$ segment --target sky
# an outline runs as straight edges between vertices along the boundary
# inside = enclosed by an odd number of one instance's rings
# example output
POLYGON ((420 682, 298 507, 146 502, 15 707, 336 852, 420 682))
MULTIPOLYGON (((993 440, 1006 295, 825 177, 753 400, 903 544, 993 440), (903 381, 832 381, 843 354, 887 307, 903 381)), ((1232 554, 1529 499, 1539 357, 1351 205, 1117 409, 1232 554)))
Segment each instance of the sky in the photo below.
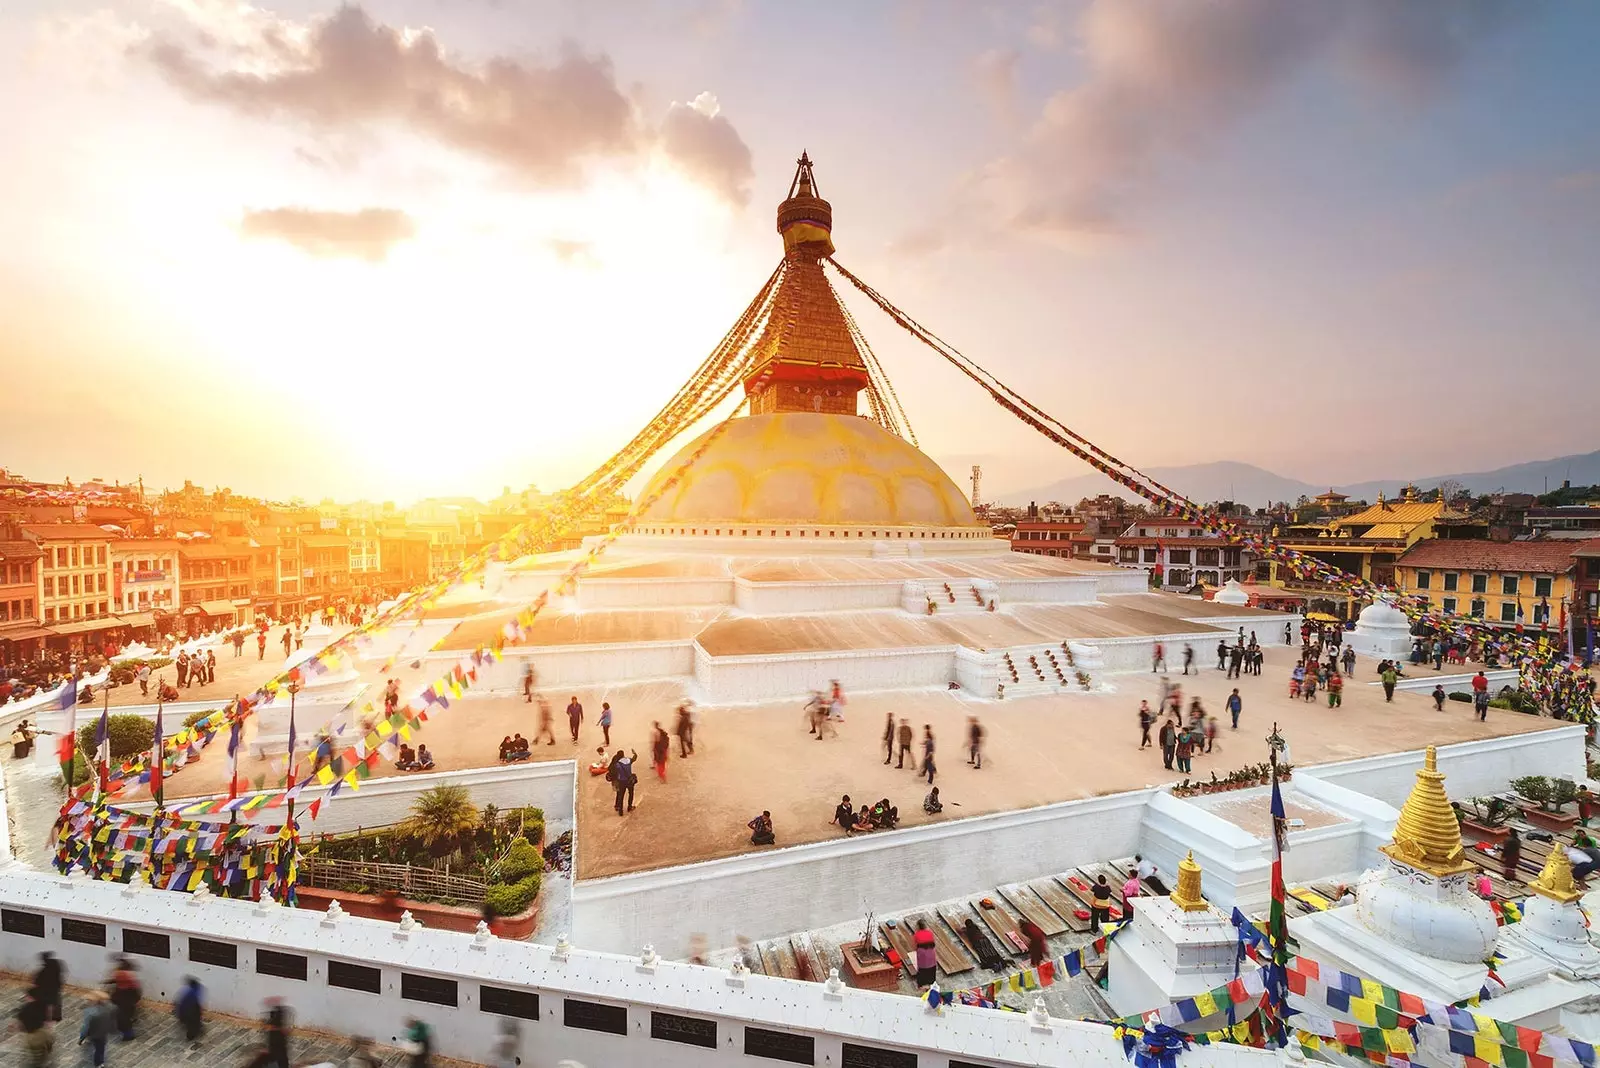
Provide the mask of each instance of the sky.
MULTIPOLYGON (((1593 418, 1600 294, 1600 6, 1576 0, 1355 0, 1319 5, 1263 0, 816 0, 803 4, 731 0, 375 0, 343 5, 307 0, 10 0, 0 7, 0 101, 0 218, 0 465, 33 477, 194 482, 272 497, 398 499, 572 484, 624 444, 706 357, 782 256, 772 217, 803 148, 833 209, 838 259, 918 320, 1080 433, 1139 467, 1233 459, 1327 484, 1469 470, 1600 448, 1593 418)), ((959 479, 979 461, 992 494, 1080 473, 1078 462, 1015 421, 855 294, 845 295, 898 389, 923 448, 959 479)))

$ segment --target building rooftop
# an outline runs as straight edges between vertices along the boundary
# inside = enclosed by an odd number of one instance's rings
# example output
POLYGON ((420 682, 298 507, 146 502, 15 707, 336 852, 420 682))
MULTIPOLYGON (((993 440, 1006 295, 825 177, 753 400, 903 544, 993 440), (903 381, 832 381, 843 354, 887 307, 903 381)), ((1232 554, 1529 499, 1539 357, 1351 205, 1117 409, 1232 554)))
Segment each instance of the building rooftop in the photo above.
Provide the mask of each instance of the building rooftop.
POLYGON ((1397 564, 1404 567, 1457 569, 1466 571, 1522 573, 1527 572, 1559 574, 1571 568, 1575 544, 1569 541, 1506 541, 1435 539, 1421 542, 1399 558, 1397 564))
POLYGON ((52 541, 95 540, 108 541, 112 539, 112 535, 101 527, 84 523, 47 523, 45 524, 22 524, 20 529, 26 534, 33 536, 42 541, 52 541))

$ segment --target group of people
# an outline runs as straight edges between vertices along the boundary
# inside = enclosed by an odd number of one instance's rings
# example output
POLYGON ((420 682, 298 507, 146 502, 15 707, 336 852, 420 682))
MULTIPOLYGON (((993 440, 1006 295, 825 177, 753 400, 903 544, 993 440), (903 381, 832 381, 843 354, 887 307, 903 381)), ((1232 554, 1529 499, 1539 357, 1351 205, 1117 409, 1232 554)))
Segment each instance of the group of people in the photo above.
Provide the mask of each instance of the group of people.
MULTIPOLYGON (((1474 711, 1480 721, 1486 720, 1490 701, 1489 682, 1484 672, 1480 669, 1471 680, 1471 695, 1474 711)), ((1444 711, 1448 695, 1442 684, 1436 684, 1431 694, 1437 710, 1444 711)), ((1393 664, 1388 668, 1393 671, 1393 664)))
POLYGON ((415 751, 409 745, 402 743, 399 747, 398 757, 395 764, 396 769, 400 771, 427 771, 435 768, 435 761, 425 744, 419 744, 415 751))
MULTIPOLYGON (((1185 716, 1181 686, 1172 684, 1163 676, 1157 706, 1153 709, 1147 700, 1142 700, 1138 712, 1141 750, 1158 744, 1162 753, 1164 769, 1192 774, 1192 760, 1196 753, 1211 752, 1215 749, 1218 727, 1216 715, 1208 715, 1198 694, 1192 697, 1185 716), (1150 732, 1159 720, 1161 726, 1153 743, 1150 732)), ((1237 728, 1242 706, 1239 690, 1234 687, 1227 703, 1233 728, 1237 728)))
MULTIPOLYGON (((1291 671, 1289 686, 1289 697, 1302 699, 1309 703, 1315 701, 1319 689, 1326 693, 1328 708, 1341 707, 1344 682, 1335 654, 1330 652, 1326 661, 1309 658, 1297 662, 1291 671)), ((1348 658, 1353 662, 1353 653, 1347 650, 1348 658)))
POLYGON ((810 727, 810 732, 819 743, 828 734, 837 735, 839 725, 844 722, 844 710, 845 700, 840 682, 833 679, 830 692, 813 691, 804 705, 805 718, 810 727))
POLYGON ((518 732, 513 735, 505 736, 499 746, 498 759, 500 763, 512 763, 519 762, 529 759, 531 754, 530 743, 518 732))
POLYGON ((1254 631, 1250 632, 1247 645, 1242 626, 1236 640, 1231 646, 1226 640, 1219 640, 1217 651, 1217 670, 1225 671, 1228 678, 1239 678, 1244 673, 1260 675, 1265 656, 1254 631))
MULTIPOLYGON (((904 769, 907 754, 913 754, 912 769, 931 786, 934 782, 937 769, 935 761, 936 741, 930 724, 924 724, 922 742, 922 761, 919 769, 912 746, 914 735, 908 718, 901 717, 897 725, 893 712, 888 712, 882 739, 886 754, 883 762, 886 766, 897 757, 896 769, 904 769)), ((983 731, 975 716, 969 718, 970 763, 981 768, 981 760, 983 731)))
POLYGON ((848 834, 895 828, 899 822, 898 810, 886 797, 871 806, 863 803, 858 812, 854 809, 849 795, 844 795, 836 808, 833 818, 830 822, 838 826, 848 834))

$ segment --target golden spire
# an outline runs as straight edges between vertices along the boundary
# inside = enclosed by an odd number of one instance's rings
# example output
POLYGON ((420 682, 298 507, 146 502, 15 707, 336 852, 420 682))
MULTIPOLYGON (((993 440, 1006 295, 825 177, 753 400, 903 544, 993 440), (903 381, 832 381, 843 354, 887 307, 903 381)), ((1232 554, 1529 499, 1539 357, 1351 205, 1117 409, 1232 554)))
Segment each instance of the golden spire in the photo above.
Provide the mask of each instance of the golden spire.
POLYGON ((783 237, 786 256, 814 262, 832 254, 835 250, 831 240, 831 204, 817 195, 812 162, 804 151, 797 161, 797 169, 787 198, 779 205, 777 213, 777 230, 783 237))
POLYGON ((1568 904, 1579 900, 1583 893, 1576 887, 1569 858, 1564 845, 1557 841, 1552 843, 1552 849, 1544 866, 1537 878, 1528 885, 1535 893, 1562 904, 1568 904))
POLYGON ((1202 870, 1195 860, 1192 851, 1178 864, 1178 884, 1170 895, 1170 901, 1186 912, 1209 910, 1209 903, 1202 897, 1202 870))
POLYGON ((1458 822, 1442 786, 1445 776, 1437 771, 1436 747, 1426 747, 1424 767, 1416 773, 1416 781, 1399 814, 1392 842, 1380 850, 1398 862, 1437 877, 1442 877, 1476 870, 1475 866, 1465 858, 1458 822))

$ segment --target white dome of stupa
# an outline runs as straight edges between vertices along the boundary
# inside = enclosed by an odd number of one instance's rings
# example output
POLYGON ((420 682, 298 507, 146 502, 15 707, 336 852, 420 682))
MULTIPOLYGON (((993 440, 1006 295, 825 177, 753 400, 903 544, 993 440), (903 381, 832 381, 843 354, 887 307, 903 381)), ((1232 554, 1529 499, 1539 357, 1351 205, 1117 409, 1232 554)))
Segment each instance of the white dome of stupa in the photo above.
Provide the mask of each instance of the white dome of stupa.
POLYGON ((1248 606, 1249 596, 1242 588, 1237 579, 1230 579, 1224 585, 1213 597, 1214 603, 1236 606, 1248 606))
POLYGON ((1404 612, 1398 609, 1390 599, 1381 598, 1362 610, 1358 617, 1358 626, 1371 629, 1391 629, 1397 627, 1410 631, 1410 623, 1404 612))

